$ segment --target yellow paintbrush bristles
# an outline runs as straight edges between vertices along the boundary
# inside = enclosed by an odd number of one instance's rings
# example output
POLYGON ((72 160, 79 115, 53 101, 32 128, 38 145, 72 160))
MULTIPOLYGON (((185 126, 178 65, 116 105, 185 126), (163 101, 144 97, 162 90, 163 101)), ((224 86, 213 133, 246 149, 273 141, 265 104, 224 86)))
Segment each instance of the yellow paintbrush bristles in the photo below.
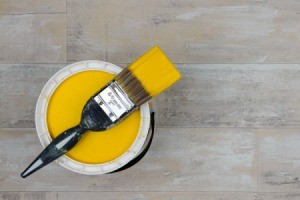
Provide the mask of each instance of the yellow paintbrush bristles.
POLYGON ((182 77, 179 72, 158 46, 156 46, 150 50, 131 64, 126 68, 117 76, 115 80, 119 83, 128 95, 133 102, 138 106, 144 103, 151 98, 157 95, 169 87, 182 77))

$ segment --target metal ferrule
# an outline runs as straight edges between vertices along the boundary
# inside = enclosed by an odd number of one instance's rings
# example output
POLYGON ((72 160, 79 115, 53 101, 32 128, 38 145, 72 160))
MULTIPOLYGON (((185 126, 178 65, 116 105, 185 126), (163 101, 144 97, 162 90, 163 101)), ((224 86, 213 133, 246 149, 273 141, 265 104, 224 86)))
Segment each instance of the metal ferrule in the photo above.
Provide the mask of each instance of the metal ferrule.
POLYGON ((122 88, 117 82, 113 81, 107 85, 105 89, 104 89, 98 94, 94 97, 94 99, 111 120, 113 122, 114 122, 119 119, 119 118, 125 114, 129 113, 135 106, 128 96, 122 88))

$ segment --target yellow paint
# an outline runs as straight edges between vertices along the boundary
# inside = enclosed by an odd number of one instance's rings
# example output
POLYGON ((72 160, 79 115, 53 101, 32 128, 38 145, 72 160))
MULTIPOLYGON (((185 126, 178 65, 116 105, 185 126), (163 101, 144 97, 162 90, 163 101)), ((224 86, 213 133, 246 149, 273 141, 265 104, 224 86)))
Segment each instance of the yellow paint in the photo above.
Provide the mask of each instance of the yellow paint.
MULTIPOLYGON (((115 75, 100 71, 93 70, 89 70, 72 75, 60 84, 51 97, 49 101, 47 113, 47 125, 52 138, 55 137, 65 130, 79 123, 82 109, 89 98, 111 80, 115 75)), ((67 153, 68 156, 77 161, 92 164, 98 164, 111 161, 125 153, 133 143, 138 133, 141 118, 139 109, 128 117, 121 123, 114 127, 106 131, 100 132, 87 132, 75 147, 67 153)))
POLYGON ((129 68, 135 76, 142 84, 149 94, 153 97, 157 95, 169 87, 182 77, 179 72, 159 47, 155 46, 150 50, 131 64, 130 64, 129 68))

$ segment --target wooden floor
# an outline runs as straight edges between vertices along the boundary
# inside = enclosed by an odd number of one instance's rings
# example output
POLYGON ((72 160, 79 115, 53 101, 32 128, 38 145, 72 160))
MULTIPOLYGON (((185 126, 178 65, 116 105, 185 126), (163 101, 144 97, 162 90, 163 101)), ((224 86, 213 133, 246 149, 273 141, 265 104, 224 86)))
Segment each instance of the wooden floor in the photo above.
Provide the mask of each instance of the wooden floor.
POLYGON ((0 0, 0 94, 0 199, 6 200, 31 199, 49 200, 54 199, 68 199, 72 200, 93 199, 129 200, 136 199, 177 199, 226 200, 300 200, 300 194, 300 0, 172 0, 130 1, 110 0, 0 0), (178 84, 156 99, 157 129, 153 144, 145 158, 135 166, 121 173, 97 176, 79 175, 66 170, 54 163, 37 173, 26 179, 21 179, 19 174, 42 149, 34 128, 34 109, 39 92, 48 79, 57 71, 69 63, 90 59, 109 61, 123 67, 155 44, 160 45, 182 72, 183 78, 178 84))

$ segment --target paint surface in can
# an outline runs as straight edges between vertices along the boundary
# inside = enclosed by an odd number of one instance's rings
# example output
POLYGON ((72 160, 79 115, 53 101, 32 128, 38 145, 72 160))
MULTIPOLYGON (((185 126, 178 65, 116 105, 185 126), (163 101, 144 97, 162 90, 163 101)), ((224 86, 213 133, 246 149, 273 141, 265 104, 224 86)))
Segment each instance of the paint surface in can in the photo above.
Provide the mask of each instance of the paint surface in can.
MULTIPOLYGON (((72 75, 59 84, 49 99, 46 118, 48 129, 52 139, 65 130, 79 123, 82 109, 88 99, 111 80, 115 75, 103 71, 93 70, 87 70, 72 75)), ((119 157, 128 150, 135 140, 139 131, 141 120, 140 110, 138 110, 133 113, 121 123, 108 130, 100 132, 87 132, 76 146, 66 154, 71 158, 82 163, 93 164, 99 164, 109 162, 119 157)))

